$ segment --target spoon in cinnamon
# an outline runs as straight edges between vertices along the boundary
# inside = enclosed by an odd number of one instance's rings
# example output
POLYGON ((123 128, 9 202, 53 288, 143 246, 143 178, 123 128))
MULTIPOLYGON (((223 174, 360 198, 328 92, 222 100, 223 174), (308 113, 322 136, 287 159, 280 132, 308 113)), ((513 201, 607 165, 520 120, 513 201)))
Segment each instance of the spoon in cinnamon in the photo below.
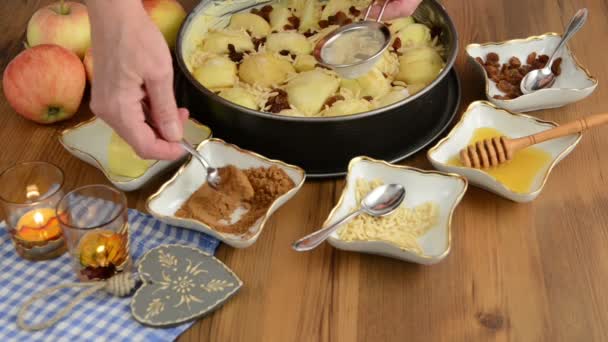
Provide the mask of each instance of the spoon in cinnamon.
POLYGON ((485 169, 497 166, 511 160, 516 152, 527 147, 549 140, 581 132, 595 126, 600 126, 608 123, 608 113, 593 115, 547 130, 531 135, 513 139, 508 138, 504 136, 489 138, 470 145, 460 151, 460 160, 464 166, 468 167, 485 169))

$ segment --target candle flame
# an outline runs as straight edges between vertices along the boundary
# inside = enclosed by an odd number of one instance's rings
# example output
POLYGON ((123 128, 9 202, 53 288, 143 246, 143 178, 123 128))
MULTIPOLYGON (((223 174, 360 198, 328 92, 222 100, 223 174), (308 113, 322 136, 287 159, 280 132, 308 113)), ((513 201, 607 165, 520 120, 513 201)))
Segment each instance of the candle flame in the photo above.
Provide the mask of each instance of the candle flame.
POLYGON ((41 212, 37 212, 35 213, 34 214, 34 220, 37 225, 43 225, 44 223, 44 217, 42 213, 41 212))

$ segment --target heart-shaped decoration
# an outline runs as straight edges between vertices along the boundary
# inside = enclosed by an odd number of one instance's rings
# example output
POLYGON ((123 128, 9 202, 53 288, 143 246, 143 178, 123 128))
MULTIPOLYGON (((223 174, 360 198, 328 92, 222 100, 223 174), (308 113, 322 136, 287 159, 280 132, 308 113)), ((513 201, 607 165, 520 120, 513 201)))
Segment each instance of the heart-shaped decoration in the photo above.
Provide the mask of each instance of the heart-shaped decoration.
POLYGON ((131 310, 134 317, 141 323, 152 326, 168 326, 180 324, 207 314, 220 306, 240 289, 242 282, 229 268, 213 256, 207 254, 196 248, 180 245, 162 245, 147 252, 142 258, 138 266, 138 271, 142 284, 135 294, 131 302, 131 310))

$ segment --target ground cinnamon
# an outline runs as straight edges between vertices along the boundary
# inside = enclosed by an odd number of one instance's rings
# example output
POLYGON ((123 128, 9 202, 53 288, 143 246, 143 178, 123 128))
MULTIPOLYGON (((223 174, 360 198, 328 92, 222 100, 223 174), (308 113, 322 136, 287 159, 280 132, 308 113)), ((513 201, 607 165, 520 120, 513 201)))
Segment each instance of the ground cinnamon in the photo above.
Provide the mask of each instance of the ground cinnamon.
POLYGON ((176 213, 176 217, 189 218, 201 221, 216 230, 222 232, 240 235, 245 233, 258 219, 264 215, 274 200, 296 186, 291 179, 281 168, 274 166, 267 168, 261 167, 241 170, 231 165, 219 169, 221 182, 217 188, 211 187, 207 182, 189 198, 176 213), (245 211, 238 221, 231 223, 231 217, 238 208, 245 211))

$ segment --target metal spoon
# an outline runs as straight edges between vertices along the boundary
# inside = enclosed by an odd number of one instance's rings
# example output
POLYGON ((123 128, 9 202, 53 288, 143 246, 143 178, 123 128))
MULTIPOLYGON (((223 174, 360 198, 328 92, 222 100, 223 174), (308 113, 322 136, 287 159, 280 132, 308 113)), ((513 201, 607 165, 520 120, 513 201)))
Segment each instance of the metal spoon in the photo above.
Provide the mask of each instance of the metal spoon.
MULTIPOLYGON (((217 188, 221 182, 221 178, 219 174, 219 170, 211 166, 198 150, 193 147, 185 138, 181 138, 180 145, 188 152, 193 156, 202 164, 206 171, 206 180, 213 188, 217 188)), ((160 136, 154 123, 150 118, 150 108, 146 101, 141 101, 142 108, 146 117, 146 123, 160 136)))
POLYGON ((377 217, 385 216, 397 209, 404 199, 406 191, 402 185, 396 184, 388 184, 377 187, 366 196, 361 202, 361 207, 357 210, 327 227, 319 230, 299 240, 292 245, 292 248, 297 251, 306 251, 314 249, 324 241, 341 225, 355 217, 363 213, 377 217))
POLYGON ((552 72, 551 67, 554 61, 557 57, 560 51, 575 33, 580 30, 586 21, 588 16, 588 10, 584 8, 579 10, 578 10, 569 23, 566 30, 548 62, 544 68, 531 71, 522 80, 520 87, 523 94, 528 94, 540 89, 552 86, 555 81, 556 75, 552 72))
POLYGON ((207 172, 206 180, 212 187, 217 188, 221 182, 221 178, 219 174, 219 170, 216 168, 211 166, 197 149, 196 149, 191 145, 183 138, 180 143, 184 149, 197 159, 203 166, 207 172))

